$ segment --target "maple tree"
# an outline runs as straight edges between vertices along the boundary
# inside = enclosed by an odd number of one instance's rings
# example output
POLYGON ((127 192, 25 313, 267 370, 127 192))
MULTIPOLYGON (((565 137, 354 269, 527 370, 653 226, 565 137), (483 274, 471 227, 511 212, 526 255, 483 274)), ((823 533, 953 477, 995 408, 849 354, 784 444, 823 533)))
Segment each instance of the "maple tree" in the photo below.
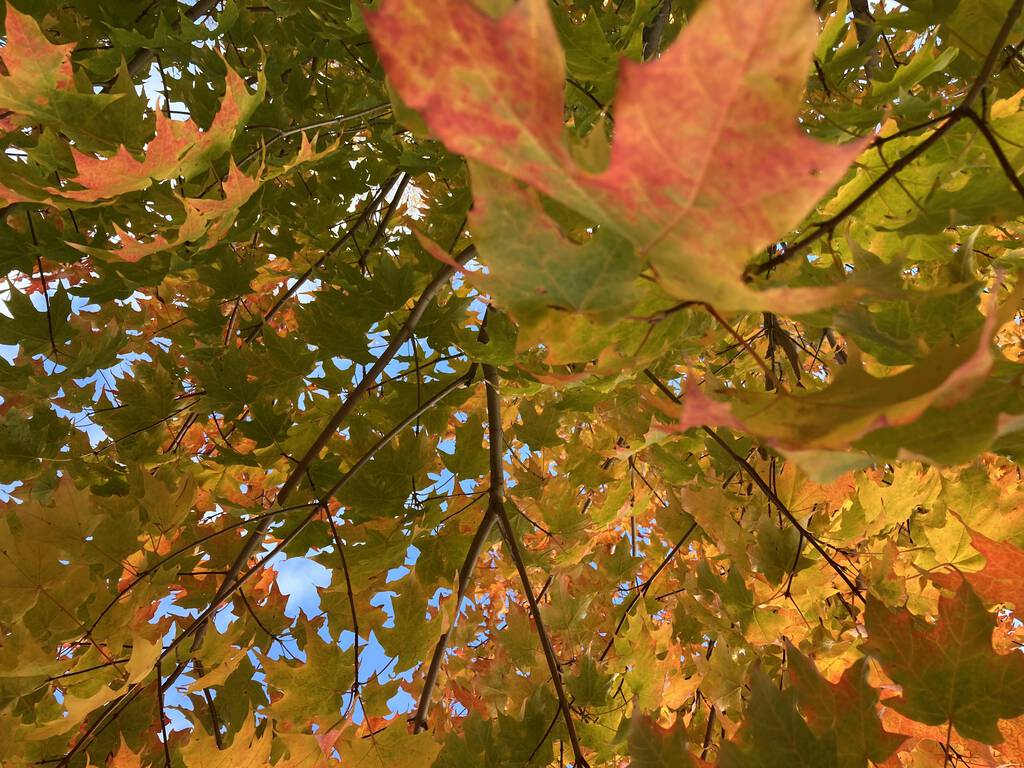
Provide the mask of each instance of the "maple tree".
POLYGON ((0 308, 0 763, 10 765, 206 768, 214 766, 749 766, 1024 766, 1024 663, 1018 641, 1024 559, 1022 270, 1024 260, 1024 0, 393 0, 68 2, 7 0, 0 60, 0 256, 6 276, 0 308))

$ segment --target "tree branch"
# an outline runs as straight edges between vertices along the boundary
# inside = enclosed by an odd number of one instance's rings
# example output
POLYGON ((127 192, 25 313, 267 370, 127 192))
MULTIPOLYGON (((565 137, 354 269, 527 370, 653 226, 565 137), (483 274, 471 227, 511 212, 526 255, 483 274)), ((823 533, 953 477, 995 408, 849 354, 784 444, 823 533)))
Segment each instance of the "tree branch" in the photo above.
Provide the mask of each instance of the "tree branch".
MULTIPOLYGON (((202 692, 207 705, 209 714, 211 721, 211 729, 217 749, 222 751, 225 747, 221 730, 221 721, 213 699, 213 695, 209 687, 203 687, 202 692)), ((193 662, 195 670, 195 675, 198 680, 205 676, 205 669, 200 659, 196 658, 193 662)))
POLYGON ((643 40, 643 46, 642 55, 644 60, 650 60, 656 57, 660 52, 665 29, 668 23, 672 7, 672 0, 663 0, 654 18, 649 25, 645 26, 642 34, 643 40))
POLYGON ((590 768, 583 754, 562 680, 560 665, 543 623, 538 603, 530 582, 528 573, 504 506, 505 486, 503 463, 503 441, 498 372, 492 364, 482 364, 486 388, 490 470, 489 511, 493 510, 519 576, 531 611, 559 703, 574 756, 574 767, 579 768, 590 768))
POLYGON ((964 113, 968 119, 973 122, 994 153, 1000 166, 1010 183, 1022 198, 1024 198, 1024 185, 999 143, 993 131, 979 115, 971 109, 965 109, 964 113))
POLYGON ((335 546, 337 550, 345 579, 354 637, 353 648, 353 672, 354 676, 352 701, 354 702, 359 693, 360 681, 359 631, 358 614, 355 604, 353 589, 343 545, 339 535, 332 515, 329 510, 325 510, 324 515, 328 521, 335 546))
POLYGON ((359 258, 359 265, 361 270, 366 271, 368 255, 382 241, 388 223, 400 202, 411 179, 411 175, 407 172, 403 172, 400 176, 400 180, 389 191, 393 190, 392 197, 383 213, 369 244, 359 258))
POLYGON ((435 647, 424 681, 424 685, 413 720, 413 733, 419 733, 427 727, 427 717, 433 692, 451 633, 454 629, 461 611, 461 607, 467 593, 473 573, 496 518, 492 504, 488 506, 471 542, 460 570, 454 613, 450 629, 441 635, 435 647))

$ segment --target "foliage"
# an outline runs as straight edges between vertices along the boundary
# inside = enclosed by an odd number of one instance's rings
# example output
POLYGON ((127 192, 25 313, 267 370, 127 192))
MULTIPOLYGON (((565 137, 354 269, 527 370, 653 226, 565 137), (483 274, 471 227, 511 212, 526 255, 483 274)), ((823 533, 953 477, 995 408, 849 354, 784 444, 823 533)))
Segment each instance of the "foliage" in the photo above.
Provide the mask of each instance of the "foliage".
POLYGON ((318 0, 149 2, 9 0, 0 74, 0 261, 3 265, 0 386, 0 759, 8 766, 645 766, 1004 766, 1024 762, 1024 663, 1017 648, 1024 541, 1021 267, 1024 263, 1024 0, 820 0, 646 0, 318 0))

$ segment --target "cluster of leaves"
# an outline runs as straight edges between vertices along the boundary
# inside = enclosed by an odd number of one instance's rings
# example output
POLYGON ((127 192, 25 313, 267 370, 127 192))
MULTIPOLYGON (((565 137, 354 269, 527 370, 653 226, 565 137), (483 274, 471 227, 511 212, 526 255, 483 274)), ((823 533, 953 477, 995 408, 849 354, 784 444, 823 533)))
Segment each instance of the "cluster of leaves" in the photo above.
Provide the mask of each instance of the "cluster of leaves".
POLYGON ((1024 256, 1024 0, 557 0, 274 0, 153 0, 147 4, 13 0, 4 8, 0 79, 0 262, 3 266, 0 353, 0 760, 7 766, 600 766, 1006 766, 1024 762, 1024 661, 1016 639, 1024 597, 1022 291, 1024 256))

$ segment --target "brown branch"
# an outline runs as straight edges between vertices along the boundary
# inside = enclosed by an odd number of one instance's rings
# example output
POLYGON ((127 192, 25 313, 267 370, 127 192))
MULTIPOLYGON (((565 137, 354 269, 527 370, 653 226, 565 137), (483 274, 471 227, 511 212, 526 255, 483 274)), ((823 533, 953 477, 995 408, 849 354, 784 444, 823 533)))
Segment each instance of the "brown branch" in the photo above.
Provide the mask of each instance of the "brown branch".
POLYGON ((489 505, 473 537, 459 572, 459 579, 454 612, 450 629, 441 635, 436 645, 424 679, 424 685, 413 720, 413 733, 419 733, 427 727, 427 717, 433 692, 451 633, 454 629, 461 611, 461 607, 468 591, 473 573, 496 518, 492 506, 489 505))
POLYGON ((361 270, 365 273, 367 265, 367 259, 369 255, 383 239, 388 224, 401 200, 412 177, 407 171, 400 175, 400 181, 388 190, 392 197, 383 213, 372 238, 360 256, 358 264, 361 270))
MULTIPOLYGON (((416 735, 428 726, 427 717, 433 693, 450 636, 457 623, 463 601, 468 591, 471 578, 495 519, 491 505, 488 506, 471 542, 460 570, 455 606, 451 627, 440 636, 425 674, 424 685, 413 719, 413 731, 416 735)), ((482 318, 477 340, 485 345, 489 340, 487 328, 489 313, 489 306, 482 318)), ((478 500, 479 496, 458 511, 462 512, 478 500)), ((420 398, 419 385, 419 377, 417 377, 417 402, 420 398)))
POLYGON ((128 662, 131 659, 128 657, 115 659, 80 670, 73 670, 54 676, 47 678, 46 682, 58 682, 63 679, 71 677, 128 662))
POLYGON ((194 412, 187 415, 181 426, 167 447, 160 452, 165 454, 170 453, 178 447, 183 440, 185 436, 198 419, 198 415, 194 412))
POLYGON ((965 109, 964 113, 968 119, 973 122, 994 153, 1000 166, 1010 183, 1022 198, 1024 198, 1024 185, 1006 155, 992 130, 978 114, 971 109, 965 109))
POLYGON ((1015 0, 1008 12, 1007 16, 994 41, 971 88, 960 105, 960 109, 969 109, 980 96, 995 68, 998 62, 998 57, 1006 43, 1012 30, 1024 7, 1024 0, 1015 0))
POLYGON ((643 47, 642 54, 644 60, 650 60, 658 56, 660 52, 664 35, 672 9, 672 0, 663 0, 653 20, 643 29, 642 36, 643 47))
POLYGON ((425 360, 413 367, 391 376, 381 378, 379 382, 374 383, 368 390, 373 391, 382 387, 387 384, 403 379, 411 374, 415 374, 419 378, 420 372, 432 366, 455 359, 459 359, 464 357, 463 352, 440 354, 428 360, 425 360))
MULTIPOLYGON (((48 288, 41 256, 37 250, 35 255, 38 272, 38 277, 41 287, 44 302, 46 317, 48 334, 54 363, 57 363, 58 350, 55 339, 53 327, 51 306, 48 292, 48 288)), ((34 247, 38 248, 38 242, 31 216, 31 212, 26 210, 26 217, 32 241, 34 247)))
POLYGON ((722 327, 736 340, 738 345, 748 352, 765 374, 767 380, 772 387, 779 391, 784 391, 780 383, 771 368, 766 362, 750 345, 748 341, 735 329, 709 304, 702 304, 705 308, 722 327))
MULTIPOLYGON (((360 380, 328 422, 307 451, 299 460, 279 490, 277 499, 279 503, 287 499, 307 469, 334 435, 340 425, 347 417, 408 339, 434 297, 455 271, 455 265, 444 265, 424 289, 401 328, 397 331, 385 350, 360 380)), ((463 264, 475 255, 475 246, 470 245, 455 258, 456 263, 463 264)))
MULTIPOLYGON (((527 765, 532 764, 533 759, 549 737, 560 716, 560 711, 556 709, 555 713, 541 738, 531 752, 525 763, 527 765)), ((560 760, 560 765, 562 764, 560 760)))
POLYGON ((171 768, 172 764, 172 760, 169 747, 167 727, 166 729, 167 719, 165 715, 164 692, 161 686, 162 674, 159 660, 156 664, 156 673, 157 681, 156 690, 158 706, 158 716, 160 721, 160 725, 165 763, 165 768, 171 768))
MULTIPOLYGON (((211 721, 211 728, 216 746, 218 750, 223 750, 225 746, 223 742, 223 736, 221 732, 221 721, 213 699, 212 693, 208 687, 204 687, 202 692, 207 705, 209 714, 211 721)), ((201 660, 197 658, 193 662, 197 680, 205 676, 205 669, 201 660)))
POLYGON ((244 591, 240 587, 237 593, 244 607, 260 629, 265 633, 272 642, 276 642, 280 644, 284 653, 290 658, 294 658, 294 656, 288 648, 284 644, 280 636, 272 632, 263 622, 258 615, 246 596, 244 591))
POLYGON ((490 471, 489 512, 493 510, 522 584, 549 669, 572 749, 576 768, 590 768, 583 754, 562 680, 560 665, 549 637, 544 626, 537 600, 530 582, 527 570, 505 509, 505 485, 503 463, 503 439, 498 372, 492 364, 482 364, 486 389, 490 471))
MULTIPOLYGON (((708 721, 702 743, 701 760, 706 760, 710 748, 714 725, 716 720, 717 712, 717 707, 709 702, 709 710, 708 721)), ((709 661, 715 647, 715 640, 711 639, 708 643, 708 648, 704 659, 709 661)))
MULTIPOLYGON (((853 20, 859 49, 871 47, 864 65, 865 76, 870 79, 874 74, 879 64, 877 51, 873 50, 875 39, 880 35, 868 5, 868 0, 851 0, 850 5, 853 15, 853 20)), ((896 61, 894 55, 892 60, 896 61)))
POLYGON ((360 678, 359 634, 358 615, 355 603, 351 579, 343 544, 338 533, 331 511, 324 509, 324 515, 328 521, 335 547, 338 553, 346 585, 354 637, 353 648, 353 670, 354 680, 352 689, 353 693, 352 702, 359 696, 360 678))

